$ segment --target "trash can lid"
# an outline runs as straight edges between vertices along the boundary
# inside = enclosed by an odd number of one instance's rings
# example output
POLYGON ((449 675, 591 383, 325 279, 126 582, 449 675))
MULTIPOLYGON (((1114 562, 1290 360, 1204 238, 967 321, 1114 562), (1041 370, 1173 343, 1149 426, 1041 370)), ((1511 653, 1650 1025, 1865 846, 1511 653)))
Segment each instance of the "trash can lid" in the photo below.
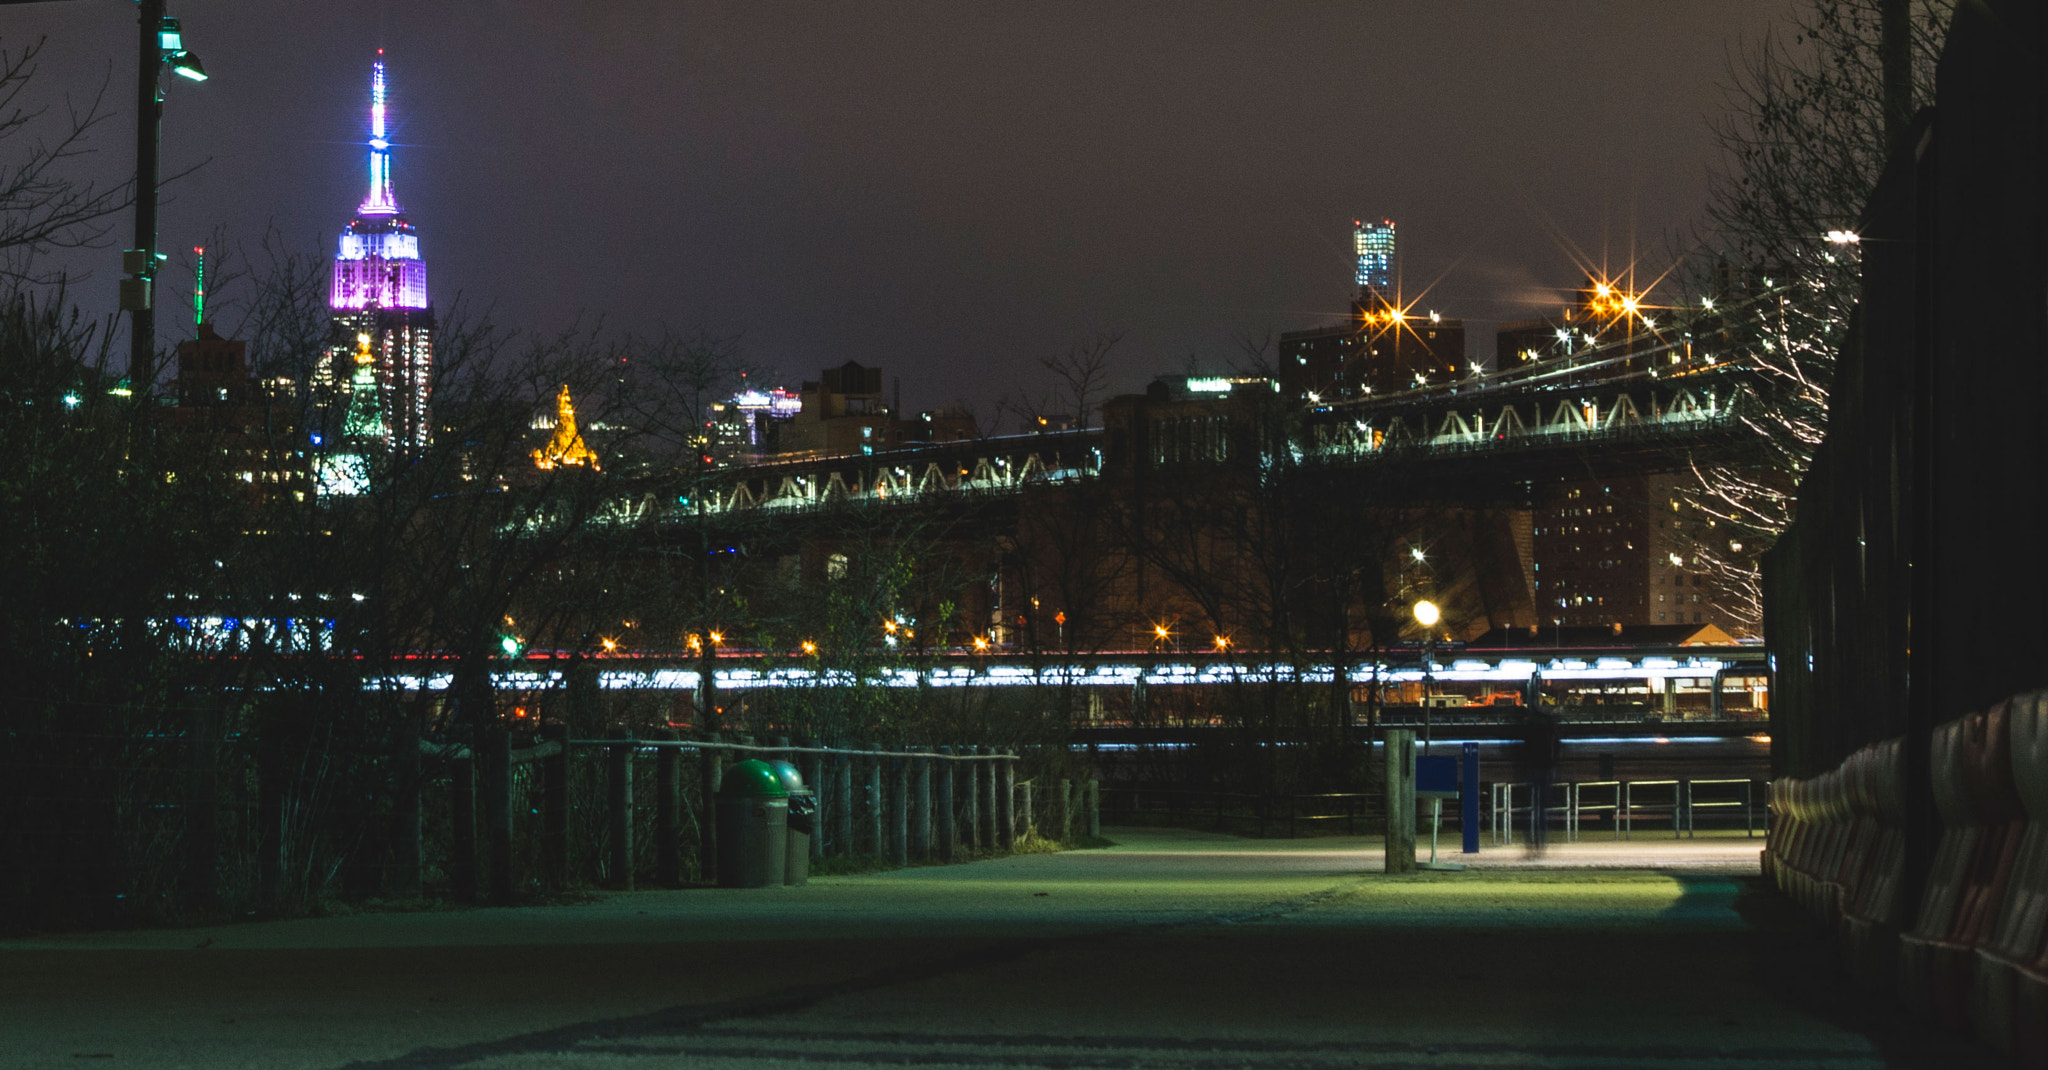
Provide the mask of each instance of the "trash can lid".
POLYGON ((757 759, 751 759, 734 764, 725 770, 719 791, 720 797, 787 797, 788 793, 768 763, 757 759))
POLYGON ((783 789, 793 795, 805 790, 805 785, 800 772, 794 764, 786 761, 776 760, 767 763, 778 779, 783 789))

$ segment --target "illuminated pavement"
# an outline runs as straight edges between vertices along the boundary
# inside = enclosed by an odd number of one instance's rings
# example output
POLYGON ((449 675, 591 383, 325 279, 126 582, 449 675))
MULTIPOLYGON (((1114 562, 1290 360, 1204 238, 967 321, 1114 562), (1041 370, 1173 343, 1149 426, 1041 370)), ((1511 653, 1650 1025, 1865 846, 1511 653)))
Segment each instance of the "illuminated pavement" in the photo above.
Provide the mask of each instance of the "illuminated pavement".
POLYGON ((1472 871, 1389 878, 1377 873, 1377 846, 1360 840, 1248 841, 1194 833, 1111 830, 1120 848, 817 880, 800 890, 642 892, 563 907, 394 914, 0 942, 0 1067, 76 1067, 89 1058, 119 1066, 473 1068, 904 1066, 1115 1067, 1844 1067, 1972 1065, 1970 1053, 1920 1045, 1809 982, 1827 967, 1795 916, 1744 892, 1760 843, 1736 838, 1567 844, 1531 860, 1519 847, 1487 850, 1472 871))

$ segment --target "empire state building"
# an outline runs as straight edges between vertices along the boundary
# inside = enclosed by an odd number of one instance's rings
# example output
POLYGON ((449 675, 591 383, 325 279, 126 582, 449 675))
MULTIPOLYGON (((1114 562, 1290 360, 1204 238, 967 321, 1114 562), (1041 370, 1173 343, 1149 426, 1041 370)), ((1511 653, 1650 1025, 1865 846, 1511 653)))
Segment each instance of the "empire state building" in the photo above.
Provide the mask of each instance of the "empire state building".
POLYGON ((344 426, 327 429, 361 452, 386 451, 419 452, 430 443, 434 320, 417 232, 392 193, 391 145, 387 139, 385 66, 381 58, 372 65, 368 194, 342 232, 334 264, 330 301, 334 336, 316 380, 332 402, 327 411, 349 413, 344 426))

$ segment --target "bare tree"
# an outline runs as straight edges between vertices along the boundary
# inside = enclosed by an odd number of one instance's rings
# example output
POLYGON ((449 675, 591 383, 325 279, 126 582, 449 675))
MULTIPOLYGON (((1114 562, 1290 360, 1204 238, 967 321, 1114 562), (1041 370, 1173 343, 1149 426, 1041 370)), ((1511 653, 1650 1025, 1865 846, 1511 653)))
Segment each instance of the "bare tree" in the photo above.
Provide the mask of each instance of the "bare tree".
POLYGON ((91 154, 90 135, 112 116, 104 105, 106 80, 83 106, 68 101, 62 118, 49 116, 50 106, 34 104, 27 95, 44 41, 39 39, 16 50, 0 49, 0 154, 7 161, 0 164, 0 276, 17 281, 49 282, 52 276, 36 271, 37 257, 51 250, 95 246, 106 233, 109 217, 132 204, 133 189, 126 185, 108 187, 77 177, 71 170, 78 160, 91 154))
POLYGON ((1738 59, 1729 91, 1730 112, 1713 127, 1726 164, 1712 176, 1696 287, 1712 301, 1690 325, 1695 338, 1759 372, 1771 403, 1742 418, 1763 456, 1742 466, 1695 460, 1690 504, 1714 523, 1697 527, 1693 556, 1713 572, 1731 609, 1760 621, 1758 561, 1792 519, 1793 490, 1824 436, 1834 363, 1856 301, 1859 265, 1852 233, 1891 148, 1912 111, 1932 102, 1935 64, 1954 0, 1805 0, 1789 36, 1767 36, 1738 59))

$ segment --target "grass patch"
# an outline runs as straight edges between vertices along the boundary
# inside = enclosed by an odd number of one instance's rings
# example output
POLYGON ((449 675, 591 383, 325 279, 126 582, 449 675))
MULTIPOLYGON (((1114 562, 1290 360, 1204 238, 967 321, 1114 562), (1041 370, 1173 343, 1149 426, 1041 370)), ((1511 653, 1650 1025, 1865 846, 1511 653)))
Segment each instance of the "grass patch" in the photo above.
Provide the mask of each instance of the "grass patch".
POLYGON ((1074 850, 1094 850, 1118 846, 1117 842, 1101 836, 1084 835, 1077 837, 1068 848, 1074 850))

